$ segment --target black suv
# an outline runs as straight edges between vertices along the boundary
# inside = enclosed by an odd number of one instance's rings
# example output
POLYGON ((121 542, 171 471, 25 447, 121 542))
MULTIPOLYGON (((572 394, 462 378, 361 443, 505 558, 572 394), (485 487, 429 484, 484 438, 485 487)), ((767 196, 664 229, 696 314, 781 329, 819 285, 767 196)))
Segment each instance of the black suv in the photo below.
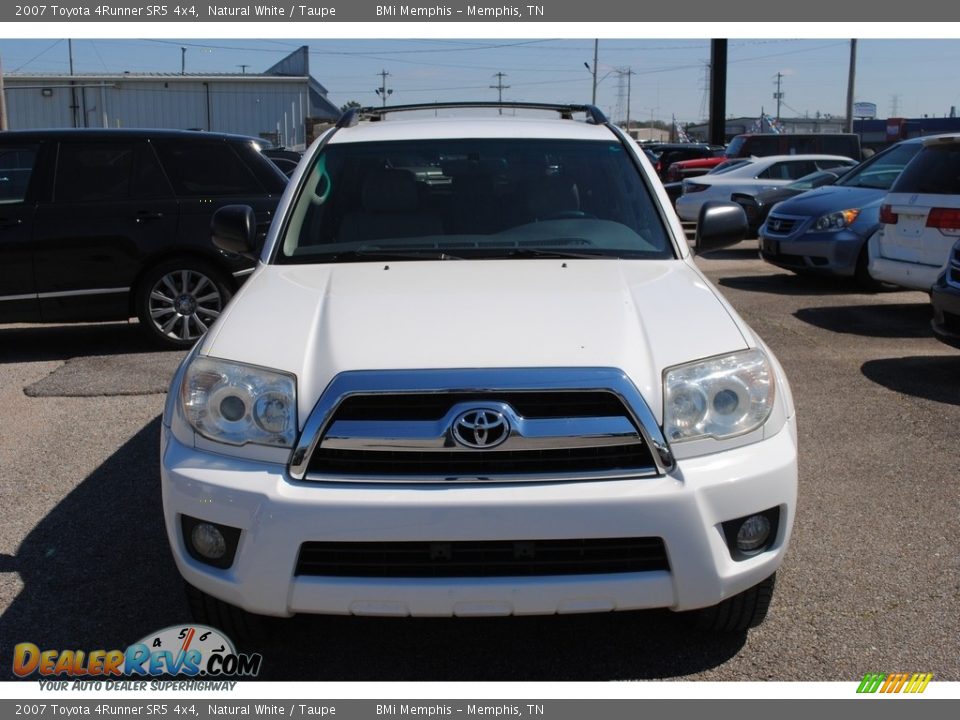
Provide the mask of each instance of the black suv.
POLYGON ((254 207, 261 237, 268 227, 287 179, 262 153, 257 139, 225 134, 169 130, 70 130, 9 131, 0 134, 0 322, 62 322, 119 320, 136 316, 150 337, 169 347, 189 347, 211 325, 241 281, 253 270, 253 261, 218 250, 210 241, 210 216, 221 206, 240 203, 254 207))

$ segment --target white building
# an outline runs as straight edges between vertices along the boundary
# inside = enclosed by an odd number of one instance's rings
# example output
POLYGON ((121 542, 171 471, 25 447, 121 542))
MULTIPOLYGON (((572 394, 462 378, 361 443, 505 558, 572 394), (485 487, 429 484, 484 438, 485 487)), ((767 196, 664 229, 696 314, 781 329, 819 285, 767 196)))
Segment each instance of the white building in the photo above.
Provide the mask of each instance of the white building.
POLYGON ((5 79, 8 122, 10 130, 58 127, 110 127, 192 129, 235 133, 266 138, 277 144, 302 149, 311 138, 314 124, 335 121, 341 111, 327 99, 327 90, 309 74, 309 50, 305 45, 263 73, 231 74, 170 74, 160 73, 84 74, 7 74, 5 79))

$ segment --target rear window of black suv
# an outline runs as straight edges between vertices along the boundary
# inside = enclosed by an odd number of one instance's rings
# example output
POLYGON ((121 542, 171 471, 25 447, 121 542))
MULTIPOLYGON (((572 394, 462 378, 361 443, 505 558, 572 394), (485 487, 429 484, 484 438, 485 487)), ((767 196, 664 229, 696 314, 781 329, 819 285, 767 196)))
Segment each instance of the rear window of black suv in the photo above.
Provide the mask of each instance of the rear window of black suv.
POLYGON ((237 153, 230 143, 218 142, 182 142, 161 140, 154 143, 177 195, 187 197, 262 194, 265 189, 237 153))

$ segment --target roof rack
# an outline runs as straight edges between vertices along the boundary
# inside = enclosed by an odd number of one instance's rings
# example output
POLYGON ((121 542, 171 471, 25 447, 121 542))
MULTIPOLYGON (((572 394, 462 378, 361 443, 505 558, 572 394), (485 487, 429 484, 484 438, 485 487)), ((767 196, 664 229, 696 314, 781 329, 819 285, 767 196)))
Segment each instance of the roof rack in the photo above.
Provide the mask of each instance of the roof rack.
POLYGON ((443 102, 375 107, 351 108, 344 113, 335 125, 339 128, 355 126, 363 117, 375 121, 382 120, 385 115, 392 113, 425 110, 473 108, 494 109, 518 109, 541 110, 559 112, 562 119, 572 119, 573 113, 586 113, 589 122, 600 125, 608 123, 608 119, 599 108, 590 104, 565 104, 521 102, 465 101, 463 102, 443 102))

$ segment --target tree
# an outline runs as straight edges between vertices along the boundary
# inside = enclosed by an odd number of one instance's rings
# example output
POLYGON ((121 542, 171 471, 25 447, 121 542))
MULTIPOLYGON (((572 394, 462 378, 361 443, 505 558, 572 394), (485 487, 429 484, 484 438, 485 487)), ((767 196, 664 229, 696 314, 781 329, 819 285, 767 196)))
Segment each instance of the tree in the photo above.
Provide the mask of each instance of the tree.
POLYGON ((342 112, 346 112, 351 109, 358 108, 362 107, 361 103, 354 100, 351 100, 342 106, 341 109, 342 112))

